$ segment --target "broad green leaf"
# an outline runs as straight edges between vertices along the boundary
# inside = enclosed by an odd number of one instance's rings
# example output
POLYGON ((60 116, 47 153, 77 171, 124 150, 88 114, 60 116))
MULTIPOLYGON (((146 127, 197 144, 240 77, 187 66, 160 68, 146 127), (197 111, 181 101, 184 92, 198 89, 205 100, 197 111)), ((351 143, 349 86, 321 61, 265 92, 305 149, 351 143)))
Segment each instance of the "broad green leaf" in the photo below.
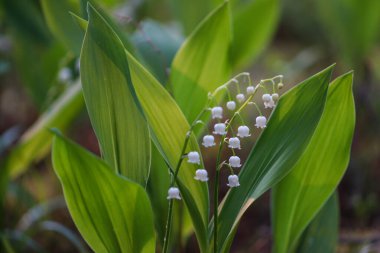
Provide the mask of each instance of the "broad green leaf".
POLYGON ((139 185, 121 176, 116 175, 106 163, 84 149, 58 135, 54 139, 52 156, 54 169, 60 180, 62 185, 67 205, 74 222, 82 235, 87 242, 95 252, 107 252, 111 253, 120 252, 142 252, 151 253, 155 252, 155 238, 153 220, 153 215, 148 197, 144 189, 139 185))
POLYGON ((279 17, 280 5, 279 0, 251 0, 237 5, 233 12, 233 38, 231 56, 232 64, 233 68, 239 68, 253 61, 263 50, 268 44, 275 30, 279 17))
POLYGON ((12 149, 6 158, 3 165, 2 171, 7 171, 10 175, 13 178, 21 174, 29 167, 31 163, 38 161, 46 156, 50 150, 50 143, 51 145, 50 137, 51 135, 48 130, 50 128, 57 127, 55 128, 65 129, 78 114, 81 110, 84 104, 80 84, 78 83, 71 87, 57 99, 46 112, 43 113, 40 117, 31 127, 28 131, 24 133, 16 147, 12 149))
POLYGON ((113 30, 98 12, 90 6, 88 9, 89 13, 89 22, 83 44, 81 55, 81 76, 84 96, 90 119, 100 144, 103 157, 108 164, 119 173, 145 186, 148 178, 150 163, 150 140, 148 126, 136 101, 136 96, 132 86, 128 62, 124 52, 125 49, 121 41, 113 30))
POLYGON ((231 33, 230 14, 228 2, 226 2, 213 11, 196 29, 187 39, 180 48, 175 57, 172 64, 170 82, 174 97, 189 122, 193 121, 206 104, 208 93, 212 91, 226 81, 230 73, 229 52, 232 37, 231 33))
POLYGON ((336 246, 338 241, 339 223, 339 207, 337 193, 335 192, 328 200, 320 210, 308 226, 304 232, 302 236, 296 251, 298 253, 332 253, 336 252, 336 246))
POLYGON ((83 38, 83 33, 77 25, 73 21, 71 17, 69 12, 79 13, 80 9, 79 3, 75 1, 65 0, 40 0, 46 21, 50 29, 55 36, 71 51, 76 55, 79 55, 83 38))
POLYGON ((283 253, 292 251, 296 245, 294 243, 298 240, 301 233, 334 191, 347 168, 350 156, 350 150, 353 136, 355 121, 355 112, 352 88, 353 74, 349 73, 338 78, 332 82, 329 88, 326 105, 320 121, 314 134, 301 158, 294 166, 292 170, 273 190, 273 213, 274 239, 275 243, 274 252, 279 253, 283 253))
POLYGON ((252 202, 277 183, 287 174, 299 159, 307 146, 313 134, 322 114, 326 99, 328 85, 332 71, 332 66, 311 77, 289 91, 281 97, 269 121, 268 125, 259 138, 247 159, 239 175, 240 181, 240 187, 234 188, 230 190, 221 205, 219 215, 218 252, 227 250, 223 243, 229 242, 228 238, 233 235, 234 228, 243 214, 252 202))
MULTIPOLYGON (((174 169, 181 155, 181 150, 185 140, 186 135, 190 127, 181 111, 170 95, 160 83, 139 63, 127 52, 132 82, 151 130, 153 140, 158 150, 172 169, 174 169)), ((202 252, 207 248, 207 228, 209 208, 208 189, 206 184, 197 181, 193 179, 197 166, 184 162, 180 169, 178 176, 178 184, 184 201, 191 216, 196 235, 202 252)), ((200 151, 197 141, 192 133, 186 152, 193 151, 200 151)))
POLYGON ((180 35, 175 32, 173 28, 161 24, 152 20, 146 20, 140 23, 139 28, 133 35, 131 39, 137 49, 144 60, 144 63, 160 82, 165 85, 168 81, 169 71, 172 61, 176 52, 180 46, 183 39, 180 35))

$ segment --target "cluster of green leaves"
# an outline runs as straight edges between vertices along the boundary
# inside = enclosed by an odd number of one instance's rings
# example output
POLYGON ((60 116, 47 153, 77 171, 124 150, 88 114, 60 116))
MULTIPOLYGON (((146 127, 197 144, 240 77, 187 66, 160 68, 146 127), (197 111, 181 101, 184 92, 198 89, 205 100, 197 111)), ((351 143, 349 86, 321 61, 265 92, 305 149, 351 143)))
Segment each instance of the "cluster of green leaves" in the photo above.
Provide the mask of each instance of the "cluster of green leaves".
MULTIPOLYGON (((168 170, 173 169, 178 161, 183 143, 191 121, 204 105, 209 92, 228 79, 231 72, 261 50, 272 30, 277 10, 277 1, 251 1, 239 4, 233 1, 232 6, 227 2, 220 5, 204 19, 185 41, 175 55, 167 85, 157 81, 166 79, 155 68, 156 64, 149 64, 149 55, 144 55, 144 48, 135 47, 133 43, 94 2, 88 6, 87 13, 83 18, 75 17, 77 29, 60 28, 59 15, 49 14, 52 29, 58 29, 57 34, 69 48, 79 38, 84 38, 81 50, 81 75, 82 87, 87 109, 101 149, 102 158, 98 158, 56 133, 53 148, 53 166, 62 184, 70 213, 81 234, 95 252, 154 252, 156 244, 155 230, 159 239, 158 243, 162 245, 167 205, 166 195, 170 178, 168 170), (249 21, 254 22, 256 17, 268 27, 248 32, 243 24, 249 21), (259 18, 263 7, 273 11, 272 17, 259 18), (253 18, 250 14, 253 8, 259 14, 253 18), (78 35, 70 36, 74 29, 78 35)), ((275 238, 275 252, 286 252, 290 250, 308 248, 308 237, 317 236, 322 239, 331 235, 318 235, 318 217, 328 214, 322 212, 316 216, 334 191, 347 166, 354 125, 354 107, 351 89, 352 72, 340 77, 330 84, 332 66, 301 83, 281 97, 267 127, 255 145, 240 173, 241 187, 229 191, 220 207, 218 228, 214 228, 209 216, 209 194, 207 186, 193 179, 196 167, 190 164, 183 164, 180 170, 178 183, 186 209, 183 214, 178 203, 176 216, 182 214, 184 227, 176 232, 185 236, 194 228, 201 252, 228 252, 241 217, 254 200, 273 187, 273 222, 275 238), (218 229, 218 249, 212 249, 213 229, 218 229)), ((59 10, 52 1, 44 1, 44 10, 53 12, 59 10)), ((196 138, 192 136, 187 151, 199 149, 196 138)), ((76 92, 77 100, 82 102, 80 93, 76 92)), ((331 248, 334 243, 325 243, 331 248)))

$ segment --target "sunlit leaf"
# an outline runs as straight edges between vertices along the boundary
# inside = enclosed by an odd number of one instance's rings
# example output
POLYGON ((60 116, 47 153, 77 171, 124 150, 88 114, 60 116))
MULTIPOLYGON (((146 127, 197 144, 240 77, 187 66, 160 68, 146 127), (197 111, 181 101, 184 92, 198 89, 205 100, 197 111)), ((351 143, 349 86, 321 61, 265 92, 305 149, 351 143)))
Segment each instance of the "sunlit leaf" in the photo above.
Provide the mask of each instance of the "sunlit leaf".
POLYGON ((271 117, 267 127, 261 135, 246 161, 239 175, 240 181, 240 187, 231 189, 221 205, 220 214, 218 245, 218 252, 222 249, 226 250, 224 245, 236 225, 243 214, 253 201, 259 197, 266 191, 280 181, 291 169, 301 156, 305 147, 307 146, 313 134, 322 114, 326 99, 328 85, 332 71, 332 66, 311 77, 289 91, 281 97, 271 117))
POLYGON ((145 186, 149 174, 150 160, 150 138, 147 124, 140 109, 136 103, 136 96, 133 89, 130 76, 128 62, 124 52, 125 48, 120 40, 112 29, 94 8, 89 7, 89 22, 83 44, 81 55, 81 77, 84 95, 90 119, 100 144, 101 150, 104 158, 111 167, 123 175, 145 186))
MULTIPOLYGON (((144 112, 146 118, 152 131, 152 138, 158 150, 172 169, 174 169, 181 155, 181 150, 185 140, 186 135, 190 127, 181 111, 170 95, 158 81, 140 64, 127 52, 132 80, 133 85, 144 112)), ((189 211, 201 250, 204 251, 207 247, 207 228, 209 207, 208 190, 207 185, 193 179, 197 166, 190 164, 185 161, 180 168, 178 184, 184 201, 189 211)), ((193 134, 190 139, 186 153, 190 151, 199 151, 199 146, 193 134)))
POLYGON ((274 239, 275 243, 274 252, 281 253, 292 251, 296 245, 295 244, 302 232, 334 191, 341 179, 348 165, 355 122, 355 111, 352 90, 352 86, 353 74, 349 73, 338 78, 332 82, 329 88, 326 105, 320 121, 314 134, 304 153, 292 170, 273 190, 273 210, 274 239))
POLYGON ((189 122, 192 122, 205 105, 208 93, 212 91, 223 83, 228 77, 230 72, 229 51, 232 38, 231 32, 230 13, 228 2, 226 2, 213 11, 207 18, 202 21, 196 29, 186 40, 177 53, 173 61, 171 72, 170 87, 173 91, 173 95, 189 122))
POLYGON ((98 158, 82 148, 58 135, 56 135, 53 145, 53 151, 52 156, 54 169, 62 184, 65 198, 71 215, 77 227, 86 241, 95 252, 107 252, 111 253, 118 252, 147 252, 151 253, 155 252, 155 238, 152 212, 147 194, 141 186, 123 177, 116 175, 108 165, 98 158))
POLYGON ((236 6, 233 10, 233 40, 231 54, 232 64, 234 68, 242 67, 251 62, 263 51, 268 44, 275 30, 278 21, 280 8, 280 0, 251 0, 246 2, 238 4, 236 6))

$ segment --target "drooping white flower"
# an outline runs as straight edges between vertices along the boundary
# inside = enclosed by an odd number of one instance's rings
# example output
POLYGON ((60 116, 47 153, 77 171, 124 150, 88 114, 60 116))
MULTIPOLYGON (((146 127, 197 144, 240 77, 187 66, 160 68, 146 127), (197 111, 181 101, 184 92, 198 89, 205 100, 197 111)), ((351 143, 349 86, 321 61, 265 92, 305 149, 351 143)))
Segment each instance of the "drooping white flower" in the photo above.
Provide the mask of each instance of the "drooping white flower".
POLYGON ((235 187, 236 187, 240 186, 239 181, 239 179, 237 175, 230 175, 228 178, 228 182, 227 186, 232 187, 230 188, 235 187))
POLYGON ((259 116, 256 118, 256 122, 255 126, 258 128, 265 128, 266 126, 266 124, 267 120, 265 116, 259 116))
POLYGON ((227 108, 232 111, 233 109, 234 111, 236 107, 236 103, 233 101, 228 101, 226 105, 227 108))
POLYGON ((238 129, 237 137, 238 135, 240 138, 249 137, 250 135, 250 129, 246 126, 239 126, 238 129))
POLYGON ((237 94, 236 97, 236 98, 240 104, 241 103, 244 102, 245 98, 244 94, 240 93, 241 94, 237 94))
POLYGON ((206 135, 203 137, 203 141, 202 145, 205 147, 210 147, 215 146, 214 136, 212 135, 206 135))
POLYGON ((223 123, 218 123, 214 125, 214 132, 213 132, 214 134, 223 135, 227 133, 226 130, 226 125, 223 123))
POLYGON ((238 149, 242 148, 240 146, 240 142, 239 138, 235 137, 233 137, 229 139, 228 142, 229 145, 228 146, 229 148, 236 149, 236 148, 238 149))
POLYGON ((170 187, 168 191, 168 194, 167 199, 176 199, 181 200, 180 192, 178 188, 176 187, 170 187))
POLYGON ((61 69, 58 74, 58 79, 59 81, 65 83, 63 82, 67 82, 71 80, 72 78, 72 73, 70 68, 66 67, 65 67, 61 69))
POLYGON ((204 169, 199 169, 197 170, 196 171, 196 177, 195 175, 194 179, 204 182, 207 182, 208 180, 208 174, 206 170, 204 169))
POLYGON ((190 152, 189 152, 187 156, 188 158, 188 162, 191 163, 196 164, 200 164, 200 157, 198 152, 194 151, 190 152))
POLYGON ((264 103, 266 102, 270 102, 272 99, 270 94, 263 94, 262 99, 264 103))
POLYGON ((237 156, 231 156, 229 159, 229 165, 232 167, 237 168, 241 167, 240 158, 237 156))
POLYGON ((267 108, 271 108, 275 107, 275 103, 272 97, 273 96, 270 96, 270 100, 268 102, 264 102, 264 107, 267 108))
POLYGON ((274 102, 278 101, 279 97, 280 96, 276 93, 273 93, 272 96, 273 101, 276 101, 274 102))
POLYGON ((253 86, 248 86, 246 89, 247 94, 250 95, 254 94, 255 91, 255 87, 253 86))
POLYGON ((212 119, 213 119, 217 118, 222 119, 223 109, 222 107, 216 106, 218 107, 214 107, 211 109, 212 115, 212 119))

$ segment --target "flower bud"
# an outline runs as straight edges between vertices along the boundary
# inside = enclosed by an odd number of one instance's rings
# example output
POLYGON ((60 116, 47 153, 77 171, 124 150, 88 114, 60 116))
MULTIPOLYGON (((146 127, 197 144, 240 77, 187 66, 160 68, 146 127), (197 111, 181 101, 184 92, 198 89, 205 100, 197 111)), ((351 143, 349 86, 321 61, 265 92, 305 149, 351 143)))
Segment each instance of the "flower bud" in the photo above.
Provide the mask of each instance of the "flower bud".
POLYGON ((233 101, 228 101, 226 105, 227 108, 232 111, 233 109, 234 111, 236 107, 236 103, 233 101))
POLYGON ((239 181, 239 179, 237 175, 230 175, 228 178, 228 182, 227 186, 232 187, 230 188, 235 187, 236 187, 240 186, 239 181))
POLYGON ((279 84, 278 82, 278 89, 282 89, 284 85, 283 84, 281 81, 279 84))
POLYGON ((275 100, 275 102, 278 101, 279 97, 280 96, 276 93, 272 94, 272 98, 274 102, 275 100))
POLYGON ((266 126, 266 124, 267 120, 265 116, 259 116, 256 118, 256 122, 255 126, 258 128, 265 128, 266 126))
POLYGON ((241 167, 240 160, 241 159, 237 156, 231 156, 229 159, 229 165, 232 167, 237 168, 241 167))
POLYGON ((180 193, 179 189, 176 187, 170 187, 168 191, 168 194, 167 199, 176 199, 181 200, 180 193))
POLYGON ((206 170, 204 169, 199 169, 197 170, 196 171, 196 177, 195 175, 194 179, 204 182, 207 182, 208 180, 208 174, 206 170))
POLYGON ((187 156, 188 158, 188 162, 191 163, 196 164, 200 164, 200 157, 198 152, 194 151, 190 152, 189 152, 187 156))
POLYGON ((248 86, 246 89, 247 94, 249 95, 253 95, 255 91, 255 87, 253 86, 248 86))
POLYGON ((236 98, 240 104, 241 103, 244 102, 245 98, 244 94, 240 93, 241 94, 237 94, 236 97, 236 98))
POLYGON ((250 135, 250 129, 246 126, 239 126, 238 129, 237 137, 238 135, 240 138, 249 137, 250 135))
POLYGON ((211 147, 215 145, 214 136, 212 135, 205 135, 203 138, 203 143, 201 144, 205 147, 211 147))
POLYGON ((214 132, 212 133, 219 135, 223 135, 227 133, 226 130, 226 125, 223 123, 218 123, 214 125, 214 132))
POLYGON ((240 146, 240 142, 239 138, 235 137, 233 137, 229 139, 228 143, 229 143, 228 147, 233 149, 237 149, 235 148, 239 149, 241 148, 240 146))
POLYGON ((214 107, 211 109, 212 115, 212 119, 213 119, 217 118, 222 119, 223 108, 218 106, 219 107, 214 107))
POLYGON ((63 83, 70 81, 72 78, 72 72, 70 68, 66 67, 65 67, 61 69, 58 74, 58 80, 63 83))

